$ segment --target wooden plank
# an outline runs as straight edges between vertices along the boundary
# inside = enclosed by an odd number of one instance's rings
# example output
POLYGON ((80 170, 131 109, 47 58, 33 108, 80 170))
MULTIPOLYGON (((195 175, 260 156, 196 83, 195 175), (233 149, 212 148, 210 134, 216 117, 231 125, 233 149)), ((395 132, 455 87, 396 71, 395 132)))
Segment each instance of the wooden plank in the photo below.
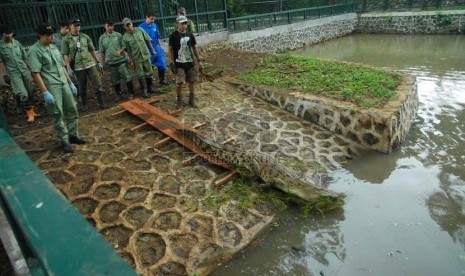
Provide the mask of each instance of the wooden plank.
POLYGON ((235 171, 231 171, 225 176, 216 182, 215 182, 214 186, 217 187, 218 187, 233 179, 237 177, 237 172, 235 171))
POLYGON ((130 127, 130 131, 135 131, 143 127, 148 125, 148 123, 143 123, 141 124, 140 124, 131 128, 130 127))
POLYGON ((231 139, 228 139, 222 142, 221 144, 223 145, 232 143, 232 142, 236 140, 233 138, 229 138, 231 139))
MULTIPOLYGON (((112 116, 112 117, 120 115, 129 111, 125 110, 122 110, 117 112, 116 112, 110 115, 112 116)), ((156 103, 160 101, 159 99, 155 99, 149 102, 147 103, 151 104, 156 103)))
POLYGON ((193 129, 197 130, 201 128, 207 124, 206 122, 198 124, 194 126, 193 125, 193 129))
POLYGON ((182 161, 183 165, 188 164, 194 161, 200 157, 198 154, 193 155, 195 156, 189 158, 182 161))
POLYGON ((116 112, 110 115, 113 116, 111 117, 118 116, 119 115, 127 112, 127 110, 122 110, 117 112, 116 112))
POLYGON ((143 120, 148 124, 169 136, 174 140, 201 157, 211 163, 222 167, 229 170, 233 170, 233 168, 230 164, 206 154, 199 146, 194 143, 190 139, 186 139, 183 135, 176 132, 176 129, 185 129, 186 127, 183 123, 172 116, 163 112, 157 108, 139 99, 133 99, 133 100, 122 103, 121 106, 128 111, 143 120))
POLYGON ((171 137, 167 137, 165 138, 164 138, 155 143, 154 147, 156 148, 167 143, 171 141, 172 139, 171 137))

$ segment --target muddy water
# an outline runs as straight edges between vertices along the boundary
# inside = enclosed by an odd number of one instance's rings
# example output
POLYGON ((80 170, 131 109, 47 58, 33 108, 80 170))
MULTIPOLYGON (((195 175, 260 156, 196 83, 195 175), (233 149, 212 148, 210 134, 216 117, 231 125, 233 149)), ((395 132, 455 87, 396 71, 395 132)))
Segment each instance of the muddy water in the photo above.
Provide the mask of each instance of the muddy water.
POLYGON ((400 70, 417 77, 420 102, 418 114, 409 136, 401 148, 390 154, 371 153, 350 162, 343 168, 335 171, 330 182, 330 188, 348 194, 347 202, 342 210, 321 216, 313 215, 308 219, 303 219, 300 210, 288 210, 279 223, 231 261, 222 265, 212 275, 465 275, 465 126, 465 36, 400 36, 354 35, 296 51, 295 54, 362 63, 400 70))

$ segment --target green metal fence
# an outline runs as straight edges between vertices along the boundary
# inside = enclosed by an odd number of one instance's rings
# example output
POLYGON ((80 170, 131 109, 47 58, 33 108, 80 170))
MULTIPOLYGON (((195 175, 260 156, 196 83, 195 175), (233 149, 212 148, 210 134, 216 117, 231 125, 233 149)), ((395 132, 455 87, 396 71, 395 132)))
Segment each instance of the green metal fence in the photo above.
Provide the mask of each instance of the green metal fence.
POLYGON ((167 37, 173 31, 177 7, 184 6, 188 12, 188 17, 195 22, 199 32, 225 30, 227 22, 226 0, 205 0, 183 1, 151 0, 85 0, 75 1, 56 1, 0 4, 0 23, 10 26, 24 45, 32 45, 36 39, 34 28, 44 22, 49 22, 53 25, 57 25, 61 22, 66 21, 73 16, 78 16, 82 23, 82 31, 90 35, 95 43, 104 31, 103 23, 107 18, 113 20, 116 24, 116 30, 123 31, 119 23, 125 16, 133 19, 136 25, 144 21, 146 11, 153 11, 157 16, 156 22, 162 33, 162 37, 167 37))
POLYGON ((257 15, 238 17, 228 19, 229 31, 240 31, 258 29, 280 25, 289 24, 306 20, 319 18, 353 12, 353 6, 352 2, 347 4, 329 6, 325 6, 314 8, 300 9, 271 13, 257 15))
POLYGON ((421 10, 434 9, 449 8, 458 7, 465 8, 465 0, 400 0, 354 0, 354 9, 358 12, 374 11, 393 10, 421 10))

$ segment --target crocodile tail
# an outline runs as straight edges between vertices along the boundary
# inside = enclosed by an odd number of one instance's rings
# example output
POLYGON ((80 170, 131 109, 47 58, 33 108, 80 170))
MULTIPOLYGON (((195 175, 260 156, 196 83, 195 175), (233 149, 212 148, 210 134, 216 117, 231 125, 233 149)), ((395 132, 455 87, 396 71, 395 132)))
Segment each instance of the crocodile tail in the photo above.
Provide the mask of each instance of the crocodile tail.
POLYGON ((191 140, 195 141, 199 136, 198 134, 191 130, 186 128, 181 129, 177 128, 175 130, 177 134, 181 135, 191 140))
POLYGON ((222 146, 208 139, 200 134, 197 133, 189 129, 176 129, 176 132, 191 140, 203 150, 212 153, 216 154, 217 152, 222 150, 222 146))

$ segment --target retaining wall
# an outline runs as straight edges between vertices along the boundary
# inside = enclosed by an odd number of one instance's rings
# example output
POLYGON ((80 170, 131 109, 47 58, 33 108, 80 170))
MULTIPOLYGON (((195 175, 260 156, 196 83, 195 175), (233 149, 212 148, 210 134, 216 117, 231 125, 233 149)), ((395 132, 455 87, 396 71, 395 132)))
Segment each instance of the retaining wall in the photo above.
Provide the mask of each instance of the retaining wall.
POLYGON ((359 15, 358 24, 355 30, 359 33, 404 34, 455 34, 464 33, 465 27, 465 10, 456 10, 452 11, 439 11, 417 12, 374 13, 368 13, 359 15))
POLYGON ((399 146, 405 139, 415 117, 419 102, 418 98, 416 80, 412 77, 406 75, 402 83, 397 89, 396 98, 382 108, 361 109, 351 103, 301 93, 297 91, 290 92, 262 86, 243 83, 230 79, 229 83, 236 86, 240 90, 253 96, 260 98, 289 112, 303 119, 324 127, 329 130, 347 137, 368 149, 388 153, 399 146))

